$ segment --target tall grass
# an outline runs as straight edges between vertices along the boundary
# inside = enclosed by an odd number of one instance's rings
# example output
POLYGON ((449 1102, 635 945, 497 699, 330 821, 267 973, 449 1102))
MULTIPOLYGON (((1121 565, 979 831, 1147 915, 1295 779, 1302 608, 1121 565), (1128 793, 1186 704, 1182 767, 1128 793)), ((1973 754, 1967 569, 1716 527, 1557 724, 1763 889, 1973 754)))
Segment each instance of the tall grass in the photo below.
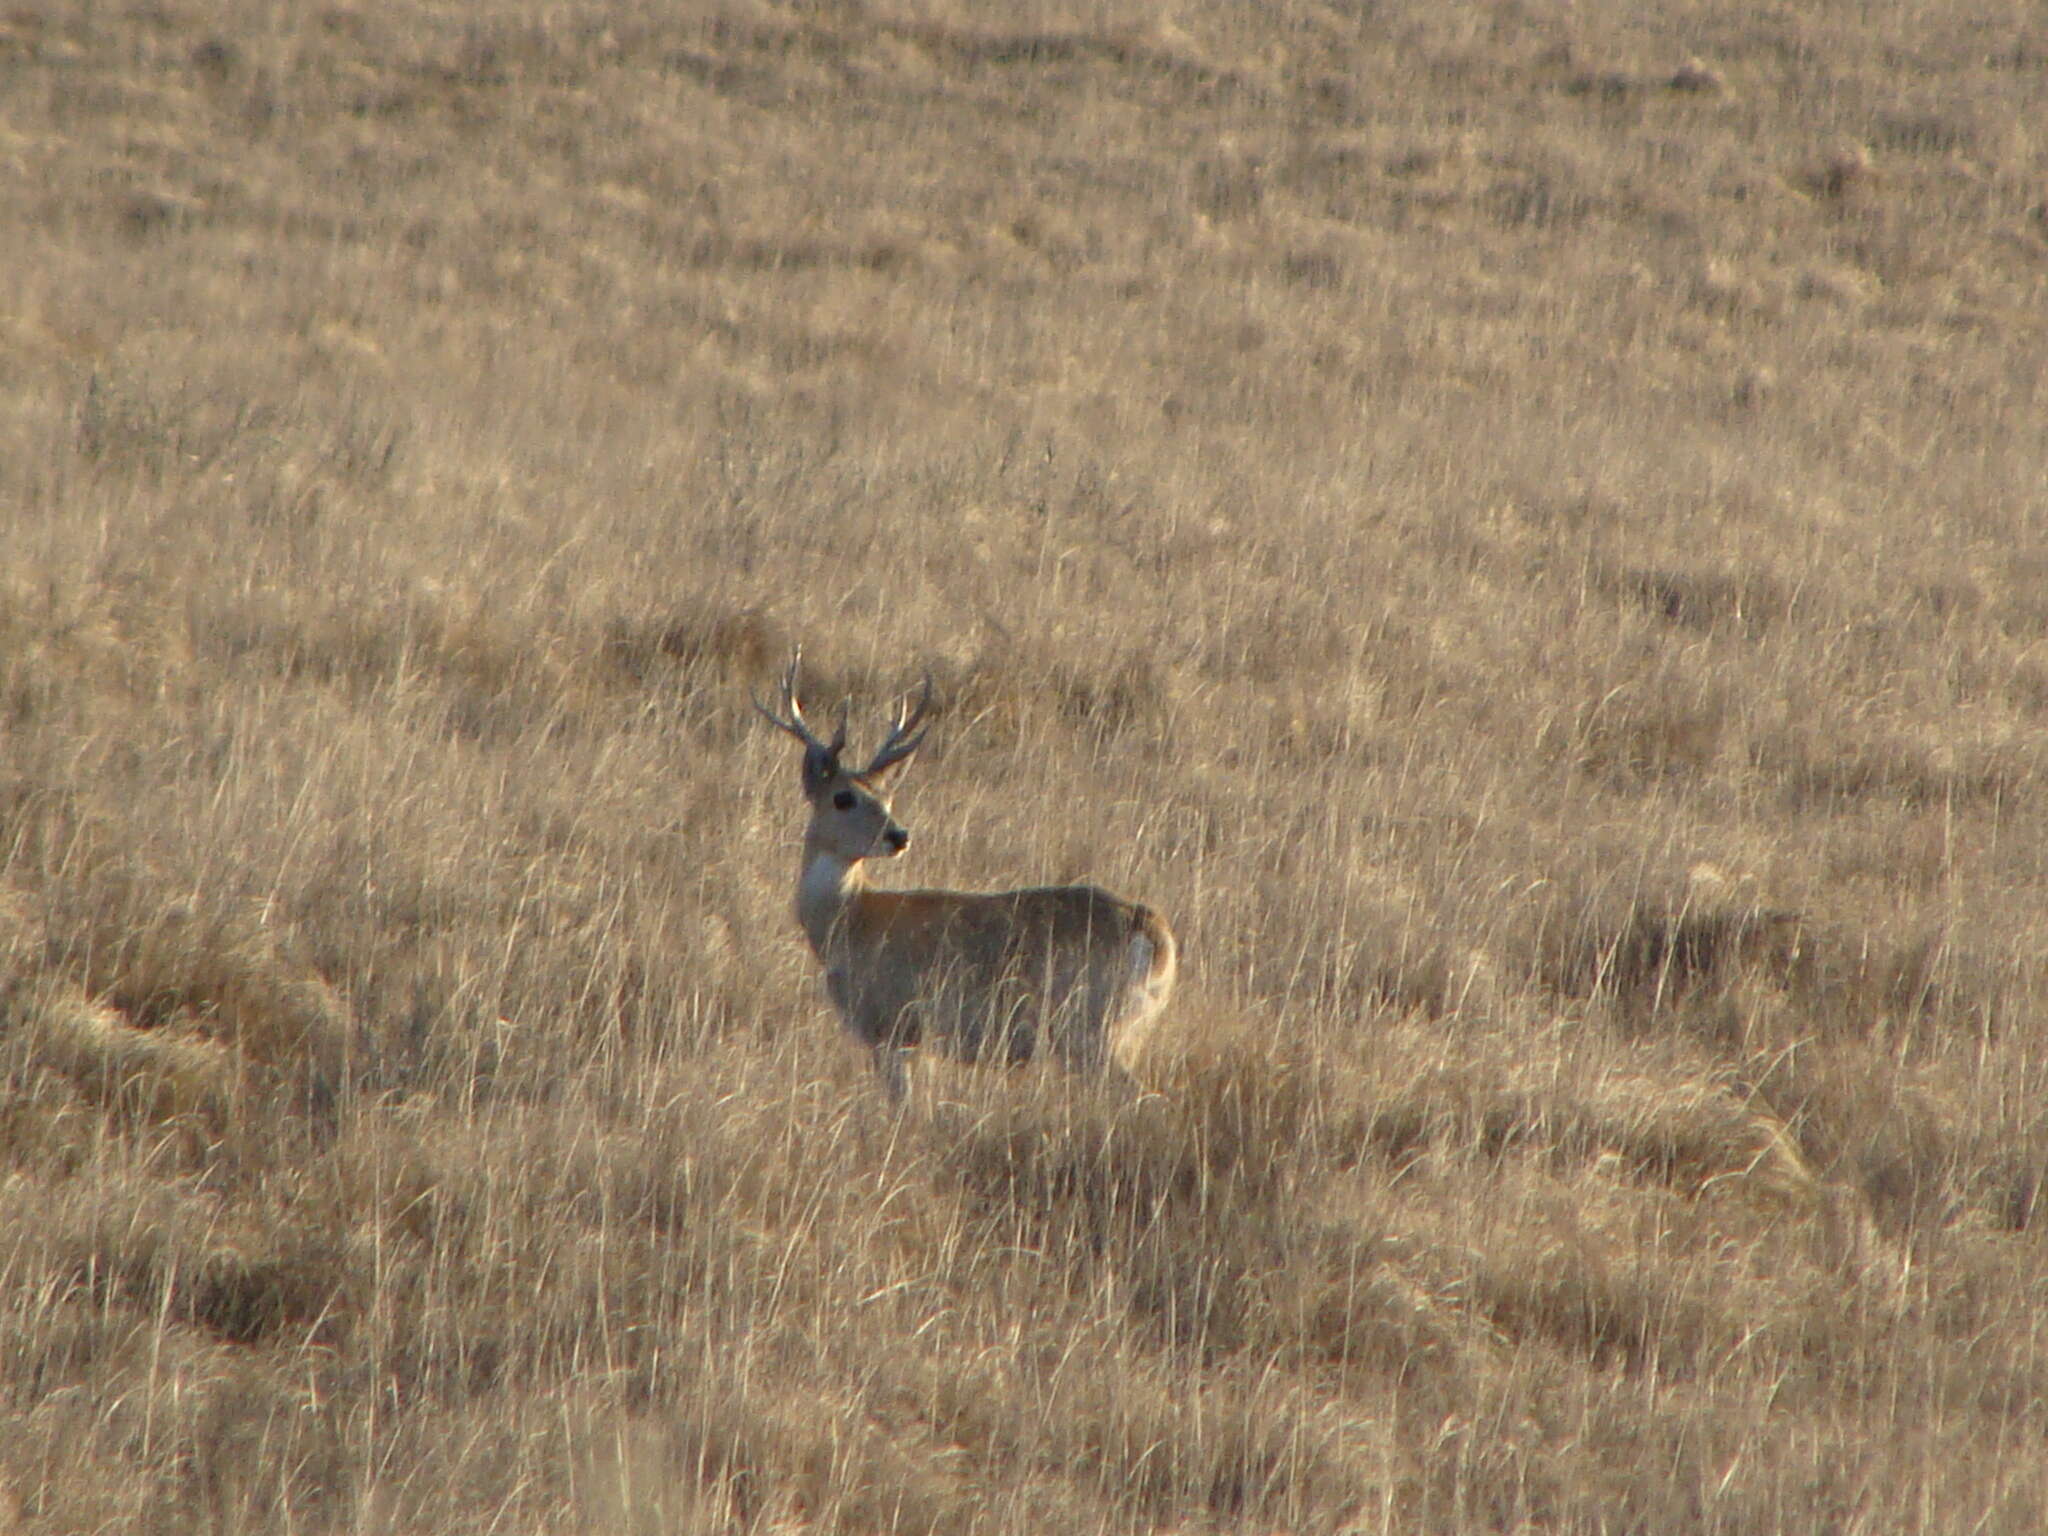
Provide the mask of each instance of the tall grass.
POLYGON ((58 3, 0 24, 11 290, 0 334, 0 1530, 1680 1531, 2035 1530, 2048 1512, 2037 1202, 2048 1157, 2043 1033, 2043 292, 2042 59, 2008 9, 1381 6, 1141 7, 379 5, 313 10, 175 1, 131 11, 58 3), (929 668, 939 719, 897 811, 919 834, 907 879, 969 887, 1092 878, 1160 908, 1186 944, 1181 990, 1138 1092, 925 1063, 899 1116, 834 1027, 788 910, 802 816, 788 755, 745 705, 800 639, 816 696, 872 710, 929 668))

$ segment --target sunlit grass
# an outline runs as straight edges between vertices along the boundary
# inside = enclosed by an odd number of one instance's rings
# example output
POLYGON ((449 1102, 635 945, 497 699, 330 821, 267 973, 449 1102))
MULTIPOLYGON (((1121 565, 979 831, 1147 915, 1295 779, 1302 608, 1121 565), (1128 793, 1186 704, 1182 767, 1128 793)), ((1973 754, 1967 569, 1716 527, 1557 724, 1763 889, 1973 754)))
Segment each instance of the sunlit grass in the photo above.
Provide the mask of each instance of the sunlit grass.
POLYGON ((2044 251, 2040 56, 2007 12, 1381 6, 1145 9, 539 8, 43 7, 0 23, 11 197, 0 367, 0 1530, 1499 1531, 2034 1530, 2044 1515, 2042 911, 2044 251), (803 813, 788 751, 746 705, 801 640, 811 695, 866 718, 929 670, 938 719, 895 808, 918 837, 901 879, 963 888, 1091 879, 1160 909, 1184 942, 1181 988, 1136 1088, 920 1063, 899 1115, 834 1024, 789 911, 803 813))

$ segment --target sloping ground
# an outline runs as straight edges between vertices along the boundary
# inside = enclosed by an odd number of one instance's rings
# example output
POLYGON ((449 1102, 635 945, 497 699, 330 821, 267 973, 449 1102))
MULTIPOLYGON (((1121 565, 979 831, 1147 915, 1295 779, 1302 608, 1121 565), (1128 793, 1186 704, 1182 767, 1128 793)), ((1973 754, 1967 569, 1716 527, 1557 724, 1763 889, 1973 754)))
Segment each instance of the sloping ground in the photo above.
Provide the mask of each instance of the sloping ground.
POLYGON ((2048 296, 2048 58, 2011 11, 1479 6, 1133 8, 535 7, 40 6, 0 21, 1 257, 0 363, 0 1530, 2036 1530, 2048 1519, 2043 978, 2048 296), (1166 910, 1187 946, 1185 982, 1143 1094, 931 1066, 897 1118, 834 1031, 787 912, 800 813, 789 756, 745 704, 800 638, 818 699, 852 698, 865 722, 929 666, 941 716, 899 811, 919 832, 909 878, 967 885, 1093 877, 1166 910))

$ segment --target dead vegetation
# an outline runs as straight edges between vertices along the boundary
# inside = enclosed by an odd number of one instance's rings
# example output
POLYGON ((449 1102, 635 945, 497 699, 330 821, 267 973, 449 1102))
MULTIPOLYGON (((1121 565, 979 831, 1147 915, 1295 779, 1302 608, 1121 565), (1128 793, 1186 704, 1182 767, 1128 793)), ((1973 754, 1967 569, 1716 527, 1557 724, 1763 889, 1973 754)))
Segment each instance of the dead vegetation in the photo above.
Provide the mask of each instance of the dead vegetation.
POLYGON ((2048 1161, 2042 631, 2043 57, 2010 12, 1384 6, 1025 9, 998 22, 938 8, 170 4, 44 6, 0 21, 12 292, 0 356, 0 1531, 1494 1531, 2037 1530, 2048 1516, 2039 1206, 2048 1161), (787 914, 789 765, 745 704, 801 639, 814 697, 876 711, 929 668, 942 725, 901 799, 920 882, 964 887, 1096 879, 1169 913, 1186 951, 1168 1042, 1133 1095, 925 1064, 898 1119, 835 1033, 787 914))

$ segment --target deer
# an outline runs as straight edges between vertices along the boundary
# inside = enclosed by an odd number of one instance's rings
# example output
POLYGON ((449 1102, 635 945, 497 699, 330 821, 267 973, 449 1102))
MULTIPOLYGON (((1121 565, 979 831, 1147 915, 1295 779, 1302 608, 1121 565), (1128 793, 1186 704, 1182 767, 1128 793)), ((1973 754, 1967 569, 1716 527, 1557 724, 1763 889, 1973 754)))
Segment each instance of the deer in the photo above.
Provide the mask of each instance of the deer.
POLYGON ((914 1046, 932 1049, 961 1062, 1019 1064, 1047 1054, 1072 1072, 1127 1077, 1170 996, 1178 965, 1178 945, 1166 921, 1154 910, 1089 884, 986 891, 879 889, 870 884, 870 863, 903 855, 912 835, 891 813, 891 789, 925 739, 934 690, 928 672, 916 704, 901 699, 886 737, 864 768, 846 762, 847 708, 843 705, 829 741, 813 731, 797 698, 800 648, 783 674, 779 711, 752 697, 762 717, 802 745, 801 788, 809 809, 794 902, 796 919, 823 972, 824 986, 843 1026, 869 1052, 889 1103, 900 1107, 906 1094, 905 1057, 914 1046))

